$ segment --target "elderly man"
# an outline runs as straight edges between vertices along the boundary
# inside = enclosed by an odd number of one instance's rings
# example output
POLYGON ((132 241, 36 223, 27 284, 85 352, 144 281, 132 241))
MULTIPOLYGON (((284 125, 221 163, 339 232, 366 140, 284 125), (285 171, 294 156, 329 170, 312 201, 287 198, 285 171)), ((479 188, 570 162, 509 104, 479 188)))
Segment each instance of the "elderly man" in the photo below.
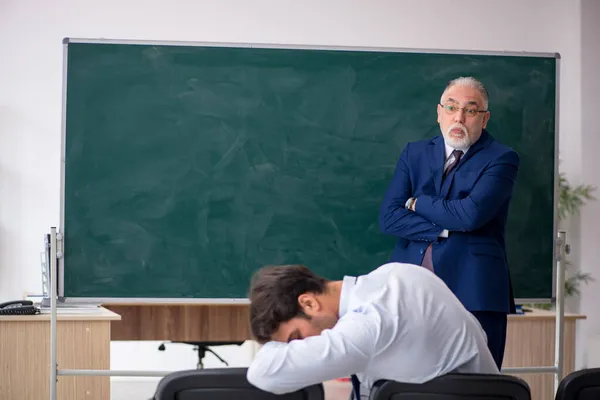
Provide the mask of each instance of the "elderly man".
POLYGON ((381 206, 379 220, 382 231, 398 238, 390 261, 418 264, 432 271, 442 279, 463 304, 480 322, 487 335, 488 346, 499 369, 503 360, 506 335, 507 316, 514 308, 505 244, 505 231, 508 211, 519 166, 519 157, 515 151, 497 141, 485 129, 490 117, 488 106, 488 93, 483 84, 472 77, 460 77, 450 82, 445 89, 437 106, 437 118, 442 134, 429 140, 408 143, 401 154, 394 174, 381 206))

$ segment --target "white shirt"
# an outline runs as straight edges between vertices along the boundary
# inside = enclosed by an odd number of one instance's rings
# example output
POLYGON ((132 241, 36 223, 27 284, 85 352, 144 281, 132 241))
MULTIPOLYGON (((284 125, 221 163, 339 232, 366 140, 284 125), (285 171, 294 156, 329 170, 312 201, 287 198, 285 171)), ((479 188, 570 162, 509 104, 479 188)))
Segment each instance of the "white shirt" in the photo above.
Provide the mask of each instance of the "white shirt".
POLYGON ((388 263, 366 275, 357 277, 344 276, 340 299, 339 320, 333 328, 325 330, 319 335, 285 343, 272 341, 263 345, 256 355, 247 372, 247 380, 258 388, 278 394, 295 391, 310 385, 356 374, 361 383, 361 397, 367 397, 374 382, 384 379, 415 383, 421 383, 450 372, 499 373, 486 342, 486 336, 479 322, 462 305, 440 278, 425 268, 409 264, 388 263))

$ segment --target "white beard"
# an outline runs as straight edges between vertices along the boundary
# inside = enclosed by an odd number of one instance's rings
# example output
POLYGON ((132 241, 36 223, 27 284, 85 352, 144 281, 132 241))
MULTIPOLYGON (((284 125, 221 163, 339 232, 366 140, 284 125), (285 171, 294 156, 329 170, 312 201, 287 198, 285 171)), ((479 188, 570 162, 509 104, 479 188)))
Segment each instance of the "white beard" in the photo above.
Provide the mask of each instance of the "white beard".
POLYGON ((463 150, 469 148, 471 144, 471 140, 467 130, 465 126, 459 123, 455 123, 450 126, 445 132, 442 131, 445 143, 449 146, 455 149, 461 149, 463 150), (460 137, 452 136, 451 131, 456 128, 461 129, 464 134, 460 137))

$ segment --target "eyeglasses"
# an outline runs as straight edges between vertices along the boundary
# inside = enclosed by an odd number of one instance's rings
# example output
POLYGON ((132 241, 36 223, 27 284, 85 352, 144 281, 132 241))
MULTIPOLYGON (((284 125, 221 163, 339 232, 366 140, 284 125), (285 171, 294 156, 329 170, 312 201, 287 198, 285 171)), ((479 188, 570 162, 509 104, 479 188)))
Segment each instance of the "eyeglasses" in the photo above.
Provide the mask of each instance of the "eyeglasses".
POLYGON ((456 113, 460 110, 462 109, 466 115, 466 116, 470 117, 474 117, 479 113, 484 113, 488 111, 486 110, 479 110, 473 107, 463 107, 463 108, 451 105, 446 105, 440 104, 448 115, 452 115, 456 113))

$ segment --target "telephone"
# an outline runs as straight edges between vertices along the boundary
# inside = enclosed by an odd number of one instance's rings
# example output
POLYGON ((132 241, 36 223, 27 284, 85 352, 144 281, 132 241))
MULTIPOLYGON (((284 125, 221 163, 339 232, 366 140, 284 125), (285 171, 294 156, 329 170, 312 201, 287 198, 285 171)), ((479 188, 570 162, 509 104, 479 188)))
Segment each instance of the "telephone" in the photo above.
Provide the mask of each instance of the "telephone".
POLYGON ((38 307, 34 306, 32 301, 28 300, 18 300, 16 301, 11 301, 0 304, 0 315, 31 315, 40 313, 40 309, 38 307))

